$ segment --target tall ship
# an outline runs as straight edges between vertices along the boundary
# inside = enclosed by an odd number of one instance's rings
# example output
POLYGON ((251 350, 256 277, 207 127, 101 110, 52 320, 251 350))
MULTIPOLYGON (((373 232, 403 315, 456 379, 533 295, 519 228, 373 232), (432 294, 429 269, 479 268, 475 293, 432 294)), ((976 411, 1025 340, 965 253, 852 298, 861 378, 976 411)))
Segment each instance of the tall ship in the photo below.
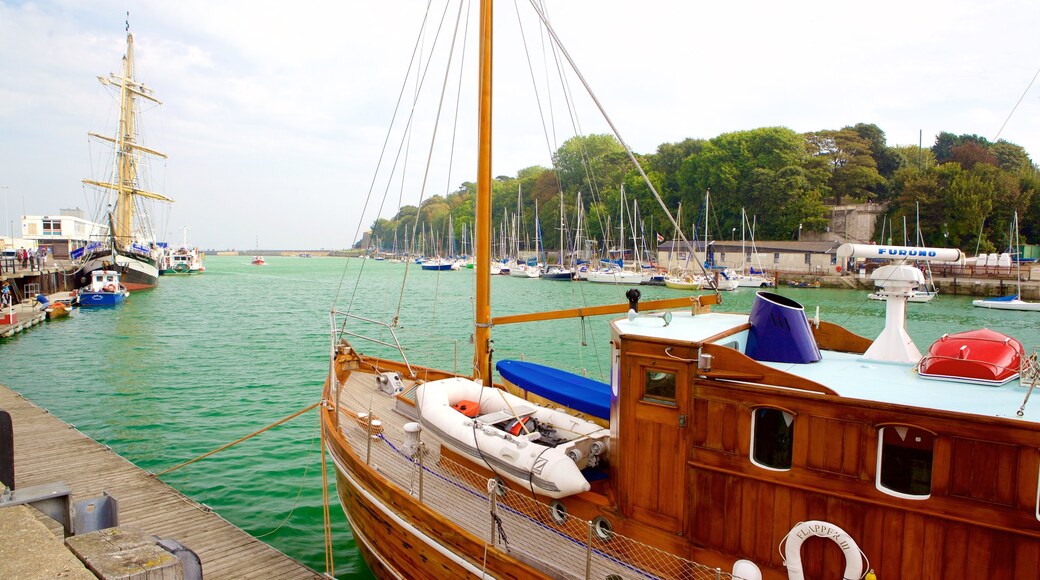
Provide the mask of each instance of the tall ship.
MULTIPOLYGON (((450 365, 464 340, 443 341, 443 369, 413 362, 419 351, 401 345, 403 329, 377 281, 359 283, 350 307, 330 311, 329 362, 320 415, 322 440, 335 471, 335 488, 361 555, 380 578, 680 578, 684 579, 923 578, 976 577, 1040 580, 1040 400, 1028 400, 1038 381, 1037 354, 1014 338, 984 329, 952 329, 923 352, 907 334, 907 300, 925 280, 915 261, 961 261, 959 250, 844 245, 839 254, 857 260, 889 260, 871 275, 885 299, 885 325, 874 340, 854 333, 778 293, 759 291, 750 313, 722 313, 720 292, 643 302, 636 288, 626 291, 628 302, 555 311, 493 315, 491 304, 491 191, 492 1, 480 1, 479 94, 475 264, 473 321, 467 328, 473 364, 450 365), (611 314, 609 383, 523 360, 492 360, 492 354, 506 350, 507 325, 534 322, 557 333, 566 320, 611 314)), ((571 60, 542 12, 537 13, 559 59, 571 60)))
POLYGON ((166 155, 139 143, 140 130, 138 126, 141 100, 158 105, 162 104, 153 95, 153 91, 135 78, 133 46, 133 35, 127 31, 125 52, 120 73, 98 78, 101 84, 117 92, 120 105, 118 126, 114 135, 110 136, 91 132, 89 136, 112 147, 113 152, 110 178, 105 180, 83 179, 84 184, 99 191, 101 214, 98 221, 108 226, 102 231, 93 233, 87 246, 73 250, 70 256, 80 264, 76 273, 77 285, 85 285, 94 270, 113 270, 119 272, 123 284, 130 290, 148 289, 157 286, 162 251, 156 242, 145 208, 147 202, 173 203, 172 199, 158 193, 148 191, 142 183, 142 168, 148 158, 155 157, 165 159, 166 155))

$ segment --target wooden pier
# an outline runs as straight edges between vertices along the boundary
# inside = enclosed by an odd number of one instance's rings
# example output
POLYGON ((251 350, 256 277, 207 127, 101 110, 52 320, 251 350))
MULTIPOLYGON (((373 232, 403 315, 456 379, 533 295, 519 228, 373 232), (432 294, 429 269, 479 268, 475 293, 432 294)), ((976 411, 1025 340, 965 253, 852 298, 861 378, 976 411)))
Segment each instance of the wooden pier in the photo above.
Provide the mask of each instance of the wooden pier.
POLYGON ((21 303, 15 305, 9 309, 5 308, 0 311, 0 337, 9 337, 15 334, 45 321, 46 317, 45 312, 38 310, 30 303, 21 303), (13 316, 14 321, 10 320, 7 315, 13 316))
POLYGON ((149 534, 178 541, 196 553, 201 558, 203 575, 208 579, 229 578, 321 578, 318 573, 253 537, 203 506, 159 480, 149 476, 146 472, 4 386, 0 385, 0 407, 12 415, 14 429, 16 486, 21 488, 61 481, 71 489, 73 502, 101 496, 105 490, 118 501, 120 526, 137 528, 149 534))

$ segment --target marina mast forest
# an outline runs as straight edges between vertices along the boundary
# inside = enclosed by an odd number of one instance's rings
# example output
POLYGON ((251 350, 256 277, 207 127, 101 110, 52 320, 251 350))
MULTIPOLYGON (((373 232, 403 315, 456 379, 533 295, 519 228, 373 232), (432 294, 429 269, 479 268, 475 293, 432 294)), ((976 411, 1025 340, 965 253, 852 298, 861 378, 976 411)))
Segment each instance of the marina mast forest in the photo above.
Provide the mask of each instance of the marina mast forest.
MULTIPOLYGON (((702 227, 719 238, 740 234, 742 209, 756 221, 755 237, 760 240, 795 240, 803 232, 824 232, 829 222, 829 207, 851 203, 881 203, 888 209, 874 231, 888 231, 886 238, 901 244, 907 222, 911 233, 907 242, 929 245, 960 248, 972 254, 1008 248, 1008 229, 1016 211, 1021 217, 1021 243, 1038 240, 1040 224, 1040 171, 1022 146, 1002 140, 991 142, 984 137, 941 132, 930 147, 887 144, 884 131, 876 125, 862 123, 836 130, 801 133, 782 127, 766 127, 723 134, 708 140, 690 138, 660 145, 653 154, 636 154, 673 216, 681 208, 680 225, 689 240, 702 237, 702 227), (711 191, 710 213, 702 215, 706 191, 711 191)), ((612 135, 594 134, 567 139, 552 155, 553 167, 533 166, 518 170, 515 176, 496 176, 493 185, 493 231, 511 232, 513 227, 533 240, 536 234, 543 248, 560 248, 561 223, 574 224, 580 200, 585 217, 585 237, 605 241, 616 237, 621 187, 629 200, 640 200, 639 211, 648 241, 656 234, 673 239, 672 227, 637 172, 632 169, 622 146, 612 135)), ((424 198, 420 206, 405 206, 391 219, 378 218, 371 227, 378 251, 392 251, 391 240, 412 241, 410 251, 421 251, 414 241, 427 244, 427 251, 447 251, 446 240, 462 241, 473 226, 475 182, 466 181, 454 191, 424 198)))

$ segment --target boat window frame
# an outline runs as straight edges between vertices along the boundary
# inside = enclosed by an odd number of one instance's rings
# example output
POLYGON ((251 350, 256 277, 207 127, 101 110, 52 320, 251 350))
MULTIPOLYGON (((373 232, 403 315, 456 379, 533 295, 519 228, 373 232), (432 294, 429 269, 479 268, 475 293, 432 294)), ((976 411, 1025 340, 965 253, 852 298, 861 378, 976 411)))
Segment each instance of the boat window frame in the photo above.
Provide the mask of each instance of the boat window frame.
POLYGON ((930 499, 932 492, 932 486, 934 474, 935 447, 938 439, 938 434, 932 430, 908 423, 885 423, 875 425, 878 434, 876 453, 875 476, 875 487, 884 494, 904 499, 920 501, 930 499), (929 492, 924 495, 912 494, 889 488, 881 484, 884 443, 884 429, 889 428, 897 428, 902 427, 922 431, 932 436, 932 445, 931 449, 932 457, 931 465, 929 469, 929 492))
POLYGON ((1036 516, 1037 520, 1040 520, 1040 468, 1038 468, 1037 487, 1037 491, 1036 512, 1036 516))
POLYGON ((641 364, 640 396, 639 401, 643 403, 665 406, 673 408, 678 408, 678 391, 680 387, 678 369, 661 369, 654 365, 649 365, 641 364), (650 372, 670 375, 673 377, 672 394, 671 398, 648 395, 647 387, 650 383, 649 376, 650 372))
POLYGON ((751 422, 748 453, 749 461, 756 467, 770 471, 779 472, 787 472, 792 470, 794 466, 794 432, 795 434, 794 421, 799 416, 797 412, 780 406, 779 405, 756 405, 751 407, 751 422), (755 459, 755 446, 756 434, 755 430, 757 422, 757 411, 762 409, 768 409, 782 412, 791 416, 790 429, 791 436, 790 453, 790 467, 785 468, 781 468, 770 466, 760 462, 755 459))

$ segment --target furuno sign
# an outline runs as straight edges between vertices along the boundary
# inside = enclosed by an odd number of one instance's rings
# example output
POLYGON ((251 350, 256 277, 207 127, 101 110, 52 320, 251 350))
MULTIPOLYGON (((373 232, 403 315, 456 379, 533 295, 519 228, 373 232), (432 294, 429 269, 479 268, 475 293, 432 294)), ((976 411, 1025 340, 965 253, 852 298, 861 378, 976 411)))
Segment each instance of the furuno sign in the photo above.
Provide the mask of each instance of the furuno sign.
POLYGON ((960 262, 964 257, 958 248, 940 248, 861 244, 842 244, 837 250, 837 255, 841 257, 852 257, 861 259, 906 260, 920 260, 954 262, 960 262))

